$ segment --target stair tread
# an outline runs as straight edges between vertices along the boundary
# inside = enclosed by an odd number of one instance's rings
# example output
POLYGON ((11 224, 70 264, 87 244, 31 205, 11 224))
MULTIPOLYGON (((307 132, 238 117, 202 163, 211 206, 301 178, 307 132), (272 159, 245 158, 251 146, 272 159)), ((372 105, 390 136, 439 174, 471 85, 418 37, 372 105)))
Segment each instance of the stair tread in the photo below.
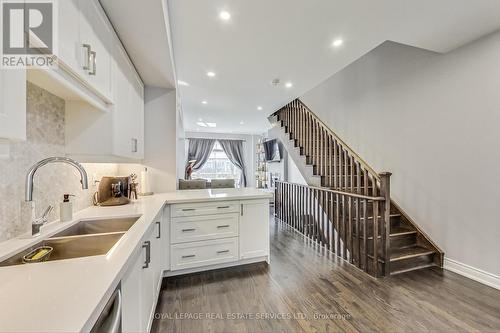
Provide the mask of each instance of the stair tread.
MULTIPOLYGON (((408 227, 402 226, 393 226, 391 227, 390 236, 392 237, 403 236, 401 235, 415 234, 417 233, 416 230, 409 229, 408 227)), ((374 236, 370 236, 366 239, 371 240, 372 240, 374 236)), ((364 235, 360 235, 359 239, 364 239, 364 235)), ((356 233, 354 232, 353 231, 353 236, 356 237, 356 233)), ((381 238, 381 234, 377 237, 380 239, 381 238)))
POLYGON ((404 273, 417 270, 433 267, 439 267, 434 263, 430 263, 428 264, 418 265, 404 269, 393 271, 389 274, 391 275, 395 275, 404 273))
POLYGON ((417 231, 409 228, 407 226, 401 225, 399 226, 391 226, 390 235, 391 237, 404 235, 417 233, 417 231))
POLYGON ((435 253, 435 251, 429 249, 418 245, 414 245, 416 246, 411 246, 403 248, 395 249, 391 250, 391 262, 394 261, 402 260, 430 254, 435 253))

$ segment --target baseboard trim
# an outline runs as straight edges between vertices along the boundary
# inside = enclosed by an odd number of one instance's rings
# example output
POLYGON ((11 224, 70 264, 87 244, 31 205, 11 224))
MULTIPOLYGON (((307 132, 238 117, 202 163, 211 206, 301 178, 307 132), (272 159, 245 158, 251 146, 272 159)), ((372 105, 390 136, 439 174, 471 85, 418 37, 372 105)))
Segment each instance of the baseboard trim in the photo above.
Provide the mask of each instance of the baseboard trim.
POLYGON ((474 267, 465 264, 445 257, 444 262, 444 269, 451 271, 471 279, 478 282, 494 288, 500 290, 500 276, 498 276, 493 274, 474 267))

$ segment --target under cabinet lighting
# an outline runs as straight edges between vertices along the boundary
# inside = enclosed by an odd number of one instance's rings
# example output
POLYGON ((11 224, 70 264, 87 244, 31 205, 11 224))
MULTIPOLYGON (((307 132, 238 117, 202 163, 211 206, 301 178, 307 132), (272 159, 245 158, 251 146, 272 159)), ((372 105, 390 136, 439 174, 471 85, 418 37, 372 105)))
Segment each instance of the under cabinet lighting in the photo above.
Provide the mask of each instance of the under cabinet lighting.
POLYGON ((291 82, 287 82, 285 85, 286 88, 290 88, 294 86, 293 85, 291 82))

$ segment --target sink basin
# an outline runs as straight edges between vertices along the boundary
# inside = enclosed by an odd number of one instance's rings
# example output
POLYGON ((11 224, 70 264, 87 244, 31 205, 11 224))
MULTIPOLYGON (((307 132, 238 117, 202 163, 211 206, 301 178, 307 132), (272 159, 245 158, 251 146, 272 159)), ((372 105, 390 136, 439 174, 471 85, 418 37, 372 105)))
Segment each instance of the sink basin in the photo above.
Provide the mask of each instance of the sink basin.
POLYGON ((59 237, 86 235, 99 234, 117 232, 125 232, 129 230, 132 226, 140 217, 133 217, 131 218, 117 218, 98 220, 91 220, 81 221, 70 227, 52 236, 52 238, 59 237))
POLYGON ((117 232, 113 233, 94 235, 80 236, 56 238, 47 239, 37 244, 32 247, 21 252, 0 263, 0 267, 6 266, 19 265, 23 264, 22 258, 31 251, 36 248, 42 246, 49 246, 53 248, 51 255, 47 261, 52 261, 90 256, 103 255, 107 253, 118 241, 126 232, 117 232))

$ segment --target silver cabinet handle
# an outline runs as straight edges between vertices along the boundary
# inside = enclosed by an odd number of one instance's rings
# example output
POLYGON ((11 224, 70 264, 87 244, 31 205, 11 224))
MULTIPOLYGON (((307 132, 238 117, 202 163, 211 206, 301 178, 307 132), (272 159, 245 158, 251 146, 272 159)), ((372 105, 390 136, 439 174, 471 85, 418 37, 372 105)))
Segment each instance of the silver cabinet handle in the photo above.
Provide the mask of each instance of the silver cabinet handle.
POLYGON ((138 139, 134 138, 132 138, 131 141, 132 146, 131 151, 133 153, 137 153, 138 151, 138 139))
POLYGON ((149 263, 151 262, 151 242, 146 240, 142 246, 146 251, 146 260, 143 266, 141 267, 144 269, 149 267, 149 263))
POLYGON ((231 251, 227 250, 220 250, 222 251, 217 251, 217 254, 229 253, 231 251))
POLYGON ((91 54, 91 46, 88 44, 82 44, 83 48, 87 50, 86 51, 85 64, 82 66, 85 71, 90 70, 91 54))
POLYGON ((229 225, 221 225, 216 227, 219 229, 224 228, 228 228, 231 226, 229 225))
POLYGON ((221 207, 217 207, 217 209, 227 209, 231 207, 229 206, 219 206, 221 207))
POLYGON ((191 255, 186 255, 182 256, 183 259, 192 258, 196 257, 197 256, 193 254, 191 255))
POLYGON ((95 51, 91 51, 90 54, 91 54, 92 64, 92 71, 88 74, 91 75, 95 76, 97 72, 96 63, 96 53, 95 51))
POLYGON ((190 211, 195 211, 195 209, 191 208, 189 209, 183 209, 181 210, 185 212, 190 211))
POLYGON ((197 230, 194 228, 191 228, 187 229, 182 229, 182 232, 191 232, 197 230))
POLYGON ((159 239, 161 238, 161 222, 160 223, 159 221, 155 223, 158 225, 158 234, 156 238, 159 239))

